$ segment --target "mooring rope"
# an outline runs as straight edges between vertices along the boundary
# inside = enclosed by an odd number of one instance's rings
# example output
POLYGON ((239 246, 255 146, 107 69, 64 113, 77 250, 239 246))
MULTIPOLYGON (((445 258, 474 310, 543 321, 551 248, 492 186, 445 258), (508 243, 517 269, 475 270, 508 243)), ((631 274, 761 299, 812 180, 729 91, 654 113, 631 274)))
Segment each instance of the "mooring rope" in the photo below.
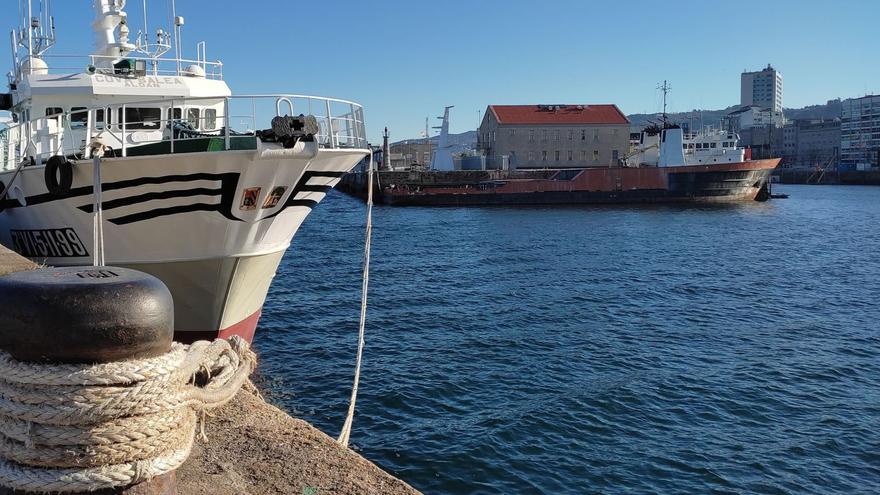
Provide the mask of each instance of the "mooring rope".
POLYGON ((42 493, 81 492, 132 485, 176 469, 187 459, 192 446, 199 415, 231 401, 256 366, 256 357, 245 340, 235 336, 228 340, 200 341, 187 346, 175 342, 170 352, 154 358, 95 364, 66 364, 56 365, 19 362, 4 352, 0 352, 0 457, 0 485, 13 489, 42 493))
POLYGON ((348 445, 355 410, 355 406, 358 390, 362 358, 365 341, 365 324, 367 304, 372 224, 373 190, 373 153, 370 149, 368 165, 368 182, 367 205, 365 236, 365 242, 363 262, 362 289, 357 353, 354 380, 348 412, 341 433, 336 441, 344 446, 348 445))
POLYGON ((102 196, 102 180, 101 171, 102 159, 107 148, 99 138, 94 138, 89 145, 93 160, 93 266, 104 267, 105 263, 103 225, 102 196))

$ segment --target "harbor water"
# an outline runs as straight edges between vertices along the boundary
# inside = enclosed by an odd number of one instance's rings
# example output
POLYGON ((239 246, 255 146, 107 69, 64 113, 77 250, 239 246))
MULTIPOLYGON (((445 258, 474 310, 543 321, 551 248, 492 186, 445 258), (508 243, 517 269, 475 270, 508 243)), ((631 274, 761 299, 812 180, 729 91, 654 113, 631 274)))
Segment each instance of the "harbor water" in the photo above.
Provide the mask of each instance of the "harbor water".
MULTIPOLYGON (((354 449, 425 493, 673 493, 850 494, 880 491, 880 188, 853 186, 776 186, 790 199, 726 206, 461 208, 376 208, 366 349, 352 440, 354 449)), ((365 212, 363 203, 334 191, 309 216, 280 266, 255 339, 261 359, 258 378, 271 401, 336 437, 346 414, 354 367, 365 212)))

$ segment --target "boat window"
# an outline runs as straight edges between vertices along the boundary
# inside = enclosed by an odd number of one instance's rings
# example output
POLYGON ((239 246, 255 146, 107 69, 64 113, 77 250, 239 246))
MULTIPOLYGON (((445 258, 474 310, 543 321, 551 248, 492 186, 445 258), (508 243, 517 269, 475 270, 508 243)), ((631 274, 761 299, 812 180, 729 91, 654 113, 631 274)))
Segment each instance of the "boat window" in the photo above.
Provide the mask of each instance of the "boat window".
POLYGON ((86 107, 72 107, 70 117, 70 126, 72 129, 81 128, 85 128, 88 123, 88 112, 86 107))
POLYGON ((717 143, 714 142, 710 143, 710 148, 716 148, 716 144, 717 143))
POLYGON ((45 113, 46 117, 51 117, 60 115, 63 113, 63 109, 59 107, 47 107, 45 113))
POLYGON ((125 123, 126 130, 159 129, 161 118, 161 108, 131 107, 126 107, 123 121, 123 110, 121 107, 118 111, 119 121, 125 123))
POLYGON ((101 129, 105 128, 105 109, 96 109, 95 112, 95 129, 101 129))
MULTIPOLYGON (((208 130, 212 130, 216 128, 217 113, 217 109, 205 109, 204 118, 205 120, 204 129, 208 130)), ((493 134, 494 137, 494 131, 493 134)))
POLYGON ((178 107, 179 108, 169 108, 167 114, 168 112, 168 120, 171 121, 176 121, 181 120, 182 116, 182 109, 178 107))
POLYGON ((187 122, 194 128, 199 128, 199 124, 200 110, 197 108, 189 108, 187 111, 187 122))
POLYGON ((683 145, 683 149, 687 149, 688 147, 688 146, 685 142, 683 145))

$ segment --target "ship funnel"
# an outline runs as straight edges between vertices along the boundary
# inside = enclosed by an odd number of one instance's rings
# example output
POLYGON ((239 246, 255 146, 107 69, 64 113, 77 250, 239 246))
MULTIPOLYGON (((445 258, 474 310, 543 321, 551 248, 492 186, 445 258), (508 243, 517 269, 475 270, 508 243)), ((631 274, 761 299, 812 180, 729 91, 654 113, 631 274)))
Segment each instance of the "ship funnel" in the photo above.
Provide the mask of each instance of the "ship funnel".
POLYGON ((658 166, 665 167, 682 166, 686 164, 683 148, 683 133, 681 128, 675 127, 661 129, 660 138, 660 154, 658 166))

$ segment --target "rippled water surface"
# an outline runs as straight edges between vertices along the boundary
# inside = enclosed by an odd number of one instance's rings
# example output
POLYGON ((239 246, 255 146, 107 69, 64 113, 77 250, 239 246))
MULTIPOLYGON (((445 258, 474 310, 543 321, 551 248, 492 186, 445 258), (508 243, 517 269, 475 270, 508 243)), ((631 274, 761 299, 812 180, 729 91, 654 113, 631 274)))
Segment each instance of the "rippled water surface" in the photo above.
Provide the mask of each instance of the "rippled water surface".
MULTIPOLYGON (((880 187, 778 186, 790 199, 728 207, 674 207, 376 208, 366 352, 352 442, 367 458, 426 493, 880 493, 880 187)), ((358 316, 364 205, 335 191, 310 215, 285 257, 271 290, 256 338, 261 358, 261 380, 275 402, 335 437, 343 422, 352 381, 358 316)))

